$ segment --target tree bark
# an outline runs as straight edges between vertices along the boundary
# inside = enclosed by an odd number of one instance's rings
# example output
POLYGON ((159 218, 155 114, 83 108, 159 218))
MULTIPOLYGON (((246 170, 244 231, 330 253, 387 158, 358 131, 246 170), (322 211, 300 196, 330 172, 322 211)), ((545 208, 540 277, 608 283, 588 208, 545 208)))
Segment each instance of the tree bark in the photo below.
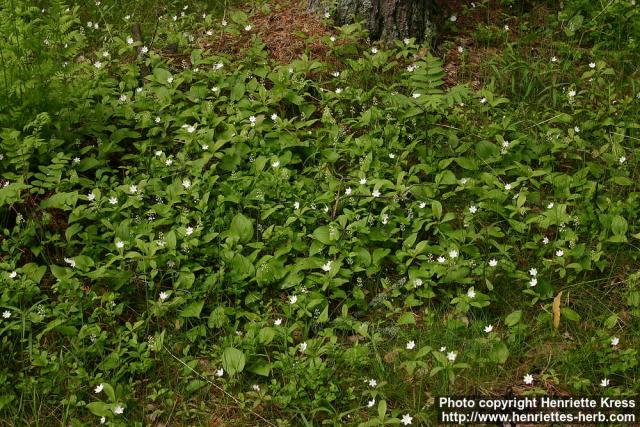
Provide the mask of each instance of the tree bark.
MULTIPOLYGON (((352 23, 356 20, 364 20, 371 39, 388 41, 405 38, 414 37, 420 42, 430 41, 434 36, 434 26, 431 20, 434 10, 434 0, 338 0, 333 18, 337 25, 342 25, 352 23)), ((323 13, 328 12, 333 0, 308 0, 309 9, 315 12, 323 13)))

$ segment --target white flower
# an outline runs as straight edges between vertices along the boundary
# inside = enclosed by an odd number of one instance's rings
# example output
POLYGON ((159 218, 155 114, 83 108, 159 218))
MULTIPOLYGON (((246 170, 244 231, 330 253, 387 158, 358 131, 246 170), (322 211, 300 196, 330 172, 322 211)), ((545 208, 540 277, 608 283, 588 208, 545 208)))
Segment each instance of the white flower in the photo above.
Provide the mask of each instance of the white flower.
POLYGON ((296 303, 298 298, 297 297, 296 295, 293 295, 289 297, 289 302, 290 304, 294 304, 296 303))
POLYGON ((215 370, 215 375, 218 377, 222 377, 224 374, 224 369, 222 368, 215 370))
POLYGON ((412 341, 407 342, 406 347, 407 350, 412 350, 414 349, 416 345, 415 346, 415 341, 411 340, 412 341))
POLYGON ((217 71, 218 70, 224 67, 224 64, 220 62, 218 63, 216 63, 214 67, 217 71))
POLYGON ((524 383, 528 385, 530 385, 532 384, 534 380, 532 375, 530 374, 526 374, 523 379, 524 383))
POLYGON ((616 346, 619 344, 619 339, 618 337, 615 337, 611 338, 611 345, 615 347, 616 346))
POLYGON ((388 155, 390 159, 394 159, 395 158, 395 154, 393 153, 389 153, 389 155, 388 155))
POLYGON ((576 91, 574 90, 572 90, 568 92, 568 96, 570 97, 574 97, 576 95, 576 91))
POLYGON ((322 271, 323 270, 326 272, 330 271, 332 265, 332 261, 328 260, 322 267, 322 271))
POLYGON ((377 385, 377 381, 375 379, 371 379, 368 381, 368 385, 371 387, 376 387, 377 385))
POLYGON ((308 343, 305 342, 301 343, 299 347, 301 352, 304 352, 307 348, 307 344, 308 343))
POLYGON ((463 53, 464 49, 463 46, 458 46, 457 50, 458 50, 459 53, 463 53))
POLYGON ((378 53, 378 49, 374 47, 371 49, 371 51, 373 54, 377 54, 378 53))
POLYGON ((73 268, 77 267, 76 266, 76 261, 71 258, 64 257, 64 261, 67 263, 73 268))
POLYGON ((186 128, 187 132, 189 133, 193 133, 196 129, 196 127, 192 125, 188 125, 186 128))
POLYGON ((506 183, 508 184, 505 184, 504 188, 506 189, 504 190, 509 190, 513 187, 512 186, 510 183, 506 183))
POLYGON ((280 164, 281 163, 277 160, 273 162, 271 166, 274 168, 278 168, 280 164))
POLYGON ((456 22, 457 21, 457 17, 456 15, 452 15, 450 18, 451 23, 452 22, 456 22))
POLYGON ((504 27, 505 31, 509 31, 510 27, 509 29, 509 25, 504 25, 504 27))
POLYGON ((601 380, 600 385, 602 387, 608 387, 610 383, 609 379, 605 378, 601 380))
POLYGON ((472 299, 475 298, 476 294, 474 290, 471 287, 467 292, 467 296, 472 299))
POLYGON ((408 72, 412 72, 417 68, 413 65, 410 65, 408 67, 407 65, 407 70, 408 72))
POLYGON ((122 414, 124 412, 124 408, 120 405, 117 405, 114 410, 114 413, 120 415, 118 414, 122 414))
POLYGON ((276 121, 278 117, 276 113, 273 113, 270 117, 272 121, 276 121))
POLYGON ((376 401, 375 402, 375 398, 373 399, 368 401, 367 406, 368 407, 370 408, 374 406, 376 401))
POLYGON ((11 314, 11 312, 7 310, 5 310, 2 314, 3 318, 6 319, 10 318, 11 314))
POLYGON ((257 392, 261 391, 260 390, 260 386, 256 384, 254 384, 253 386, 252 384, 252 389, 257 392))
POLYGON ((171 84, 174 80, 174 77, 173 76, 169 76, 167 79, 167 83, 171 84))
POLYGON ((213 31, 211 30, 207 30, 206 33, 208 36, 212 36, 213 35, 213 31))
POLYGON ((245 32, 246 31, 250 31, 252 28, 252 26, 250 25, 248 25, 244 27, 245 32))
POLYGON ((103 389, 103 387, 104 387, 102 383, 99 384, 99 385, 95 387, 94 392, 95 394, 99 394, 103 389))
POLYGON ((487 101, 488 100, 484 97, 480 99, 480 103, 483 104, 485 104, 487 101))
POLYGON ((447 355, 447 359, 452 362, 454 362, 455 361, 457 357, 457 353, 455 352, 448 352, 447 355))
POLYGON ((17 277, 17 273, 16 271, 12 271, 9 275, 10 279, 11 277, 12 279, 17 277))
POLYGON ((547 205, 547 209, 552 209, 554 207, 554 203, 552 202, 551 202, 547 205))
POLYGON ((187 227, 185 233, 186 231, 186 235, 190 235, 193 234, 194 230, 193 227, 189 227, 191 226, 187 227))
POLYGON ((96 197, 93 193, 89 193, 87 194, 87 198, 90 202, 91 201, 95 200, 95 196, 96 197))
POLYGON ((351 195, 352 191, 353 190, 349 187, 348 186, 345 190, 345 194, 347 195, 351 195))
POLYGON ((159 297, 159 298, 161 301, 165 301, 168 297, 169 295, 168 293, 163 291, 164 292, 160 292, 159 297))
POLYGON ((557 57, 555 56, 554 55, 551 59, 551 62, 555 62, 554 63, 558 61, 557 57))
POLYGON ((207 149, 208 151, 209 145, 207 144, 203 144, 202 146, 202 150, 206 151, 207 149))
POLYGON ((412 97, 415 99, 419 98, 422 95, 419 93, 414 93, 413 92, 412 97))
POLYGON ((215 86, 211 88, 211 91, 214 92, 214 93, 219 91, 219 88, 216 86, 215 86))
POLYGON ((256 121, 256 117, 254 116, 250 116, 249 119, 249 120, 253 125, 256 121))
POLYGON ((102 63, 99 61, 95 61, 94 64, 93 64, 96 69, 100 69, 102 67, 102 63))
POLYGON ((460 184, 463 185, 465 185, 468 181, 468 179, 467 178, 463 178, 460 180, 460 184))
POLYGON ((144 54, 148 53, 149 49, 147 46, 143 46, 141 49, 141 52, 144 54))
POLYGON ((444 352, 446 351, 446 347, 442 346, 442 348, 441 346, 439 350, 440 352, 444 352))
POLYGON ((191 184, 191 181, 188 179, 183 179, 182 183, 180 184, 184 187, 183 188, 187 189, 190 188, 191 184))
POLYGON ((562 257, 564 254, 563 250, 559 249, 561 250, 557 250, 555 254, 558 257, 562 257))
POLYGON ((340 72, 338 71, 336 71, 333 73, 331 74, 335 77, 339 77, 340 76, 340 72))
POLYGON ((335 42, 336 40, 337 39, 333 36, 331 36, 330 39, 331 42, 335 42))
POLYGON ((274 323, 275 326, 280 326, 282 324, 282 320, 283 319, 279 318, 275 320, 274 323))
POLYGON ((341 88, 337 88, 335 91, 336 94, 338 94, 342 93, 343 89, 341 88))
POLYGON ((495 259, 491 259, 489 262, 489 266, 492 267, 496 267, 498 263, 499 262, 495 259))
POLYGON ((489 333, 493 331, 493 325, 490 324, 488 325, 484 328, 484 332, 487 333, 489 333))
POLYGON ((115 197, 110 197, 109 199, 109 203, 113 205, 117 204, 117 198, 115 197))
POLYGON ((418 278, 417 277, 414 281, 414 288, 418 288, 418 287, 422 286, 423 282, 422 279, 418 278))
POLYGON ((106 417, 104 416, 103 415, 100 419, 100 424, 105 424, 106 422, 106 417))
POLYGON ((294 209, 297 210, 300 208, 300 203, 296 201, 295 203, 294 201, 294 209))
POLYGON ((327 11, 324 15, 324 17, 328 19, 330 17, 330 13, 328 12, 327 11))
POLYGON ((529 285, 531 287, 535 287, 537 284, 537 277, 536 279, 535 277, 530 280, 529 285))
POLYGON ((375 198, 379 197, 381 194, 377 189, 372 192, 372 196, 375 198))
POLYGON ((137 193, 138 189, 136 185, 130 185, 129 188, 129 192, 134 194, 137 193))
POLYGON ((531 268, 529 271, 529 275, 534 277, 537 276, 538 272, 536 268, 531 268))
POLYGON ((127 44, 131 45, 132 43, 133 45, 134 41, 132 37, 127 37, 126 40, 127 44))
POLYGON ((575 126, 574 129, 575 132, 578 133, 580 132, 580 128, 577 126, 575 126))
POLYGON ((367 179, 363 177, 364 178, 361 178, 359 182, 361 185, 365 185, 367 181, 367 179))
POLYGON ((166 159, 165 161, 165 165, 167 166, 171 166, 173 162, 173 160, 171 159, 166 159))
POLYGON ((223 19, 221 22, 222 27, 223 26, 227 26, 227 21, 223 19))
POLYGON ((155 156, 162 156, 163 152, 159 150, 158 150, 154 152, 155 156))
POLYGON ((542 241, 544 245, 548 244, 549 242, 549 241, 548 237, 545 236, 542 241))
POLYGON ((625 156, 621 156, 618 160, 620 164, 622 164, 626 161, 626 157, 625 156))
POLYGON ((443 263, 447 260, 443 257, 445 256, 439 256, 437 259, 437 260, 439 263, 443 263))
POLYGON ((453 259, 457 258, 459 254, 457 250, 454 249, 449 252, 449 257, 453 259))
POLYGON ((412 422, 413 418, 409 415, 411 414, 405 414, 402 416, 401 423, 404 425, 408 425, 412 424, 412 422))
POLYGON ((116 242, 116 246, 118 249, 122 249, 124 246, 124 242, 120 241, 122 240, 117 240, 116 242))
POLYGON ((411 39, 407 38, 404 38, 403 41, 405 45, 409 45, 411 43, 411 39))
POLYGON ((477 211, 477 207, 475 205, 471 205, 469 208, 470 213, 475 214, 477 211))
POLYGON ((594 62, 590 62, 592 63, 589 63, 589 67, 593 69, 594 67, 595 69, 596 65, 594 62))

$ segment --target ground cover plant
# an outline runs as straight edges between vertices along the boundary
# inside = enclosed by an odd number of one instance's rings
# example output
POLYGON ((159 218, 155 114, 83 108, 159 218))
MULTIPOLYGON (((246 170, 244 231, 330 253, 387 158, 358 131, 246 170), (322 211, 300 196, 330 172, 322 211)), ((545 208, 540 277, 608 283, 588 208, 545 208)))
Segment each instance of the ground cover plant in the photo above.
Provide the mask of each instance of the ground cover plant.
POLYGON ((327 20, 306 15, 295 2, 168 3, 161 7, 141 1, 129 11, 115 0, 76 5, 58 1, 28 2, 12 0, 0 5, 1 53, 0 156, 0 417, 5 425, 433 425, 435 395, 637 395, 639 391, 640 241, 638 40, 640 11, 633 0, 550 2, 475 2, 444 12, 439 38, 424 46, 406 38, 389 47, 370 41, 359 23, 334 29, 327 20), (269 32, 271 18, 293 25, 290 45, 284 38, 285 25, 269 32))

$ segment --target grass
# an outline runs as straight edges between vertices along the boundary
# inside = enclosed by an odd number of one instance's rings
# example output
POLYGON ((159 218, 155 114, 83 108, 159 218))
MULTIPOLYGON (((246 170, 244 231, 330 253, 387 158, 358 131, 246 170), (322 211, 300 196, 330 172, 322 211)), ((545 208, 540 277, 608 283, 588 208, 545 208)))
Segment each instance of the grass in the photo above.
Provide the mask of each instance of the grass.
POLYGON ((293 2, 190 2, 104 1, 70 10, 57 0, 32 8, 17 0, 0 7, 0 28, 11 38, 0 45, 4 84, 0 112, 0 347, 7 360, 0 370, 0 417, 10 425, 83 425, 104 422, 114 425, 385 425, 412 418, 412 425, 432 425, 437 415, 434 401, 438 396, 637 395, 640 298, 638 263, 638 129, 637 9, 629 2, 597 3, 569 0, 561 10, 554 2, 486 1, 454 10, 456 21, 446 18, 435 46, 417 46, 411 40, 387 47, 368 40, 361 25, 333 28, 329 21, 308 15, 293 2), (135 23, 143 40, 127 40, 135 23))

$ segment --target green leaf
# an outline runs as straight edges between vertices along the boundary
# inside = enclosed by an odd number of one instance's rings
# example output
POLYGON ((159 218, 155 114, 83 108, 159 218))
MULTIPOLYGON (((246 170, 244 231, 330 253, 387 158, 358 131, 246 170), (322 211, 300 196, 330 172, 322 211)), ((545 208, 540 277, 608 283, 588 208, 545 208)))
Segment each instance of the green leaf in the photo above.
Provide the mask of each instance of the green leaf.
POLYGON ((102 402, 92 402, 86 405, 87 409, 94 415, 101 417, 107 417, 112 414, 111 409, 112 405, 102 402))
POLYGON ((210 328, 221 328, 225 326, 229 323, 229 320, 225 313, 224 307, 220 306, 214 309, 210 314, 208 319, 207 326, 210 328))
POLYGON ((489 356, 490 360, 495 363, 504 364, 508 358, 509 354, 509 351, 506 345, 502 342, 498 342, 492 346, 489 356))
POLYGON ((222 364, 225 371, 229 373, 229 375, 234 376, 235 374, 243 371, 245 364, 245 357, 242 351, 232 347, 229 347, 224 350, 222 357, 222 364))
POLYGON ((245 243, 251 240, 254 232, 253 225, 252 221, 241 213, 237 213, 232 220, 230 230, 231 234, 237 237, 241 243, 245 243))
POLYGON ((624 236, 626 233, 628 229, 628 224, 626 220, 626 219, 619 215, 617 215, 612 219, 611 229, 615 236, 624 236))
POLYGON ((520 322, 522 315, 522 311, 520 310, 516 310, 509 314, 505 319, 505 324, 510 327, 515 325, 520 322))
POLYGON ((433 200, 431 205, 434 216, 439 220, 442 216, 443 209, 442 205, 439 201, 433 200))
POLYGON ((187 317, 194 317, 199 318, 202 309, 204 304, 204 299, 203 301, 195 302, 189 304, 181 310, 181 311, 179 315, 181 317, 189 318, 187 317))
POLYGON ((414 314, 410 312, 404 312, 399 318, 397 322, 398 326, 411 324, 415 324, 416 323, 414 314))
POLYGON ((488 141, 484 140, 485 141, 481 141, 476 145, 475 150, 480 159, 486 160, 490 158, 498 155, 500 151, 498 147, 494 144, 488 141))
POLYGON ((378 405, 378 415, 380 419, 380 420, 384 419, 387 409, 387 405, 386 400, 380 400, 379 404, 378 405))

